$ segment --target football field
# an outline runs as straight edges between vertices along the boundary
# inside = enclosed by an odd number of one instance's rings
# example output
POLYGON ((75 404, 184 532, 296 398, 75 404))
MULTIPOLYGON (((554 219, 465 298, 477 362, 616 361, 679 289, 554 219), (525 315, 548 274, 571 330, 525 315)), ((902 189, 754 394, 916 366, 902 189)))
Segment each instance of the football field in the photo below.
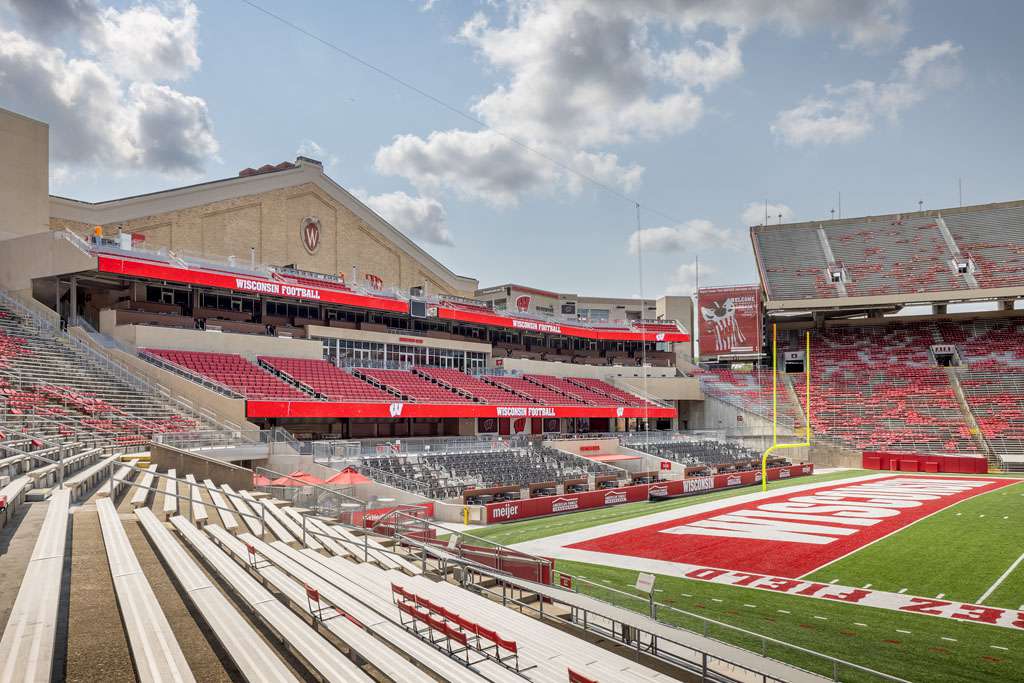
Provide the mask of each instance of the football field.
MULTIPOLYGON (((911 680, 1014 680, 1024 666, 1024 481, 1010 477, 963 475, 911 475, 849 471, 776 484, 766 496, 746 489, 652 504, 645 503, 492 527, 476 535, 556 559, 556 570, 574 576, 577 589, 639 611, 646 610, 645 601, 631 597, 639 570, 656 574, 655 600, 665 605, 658 618, 694 629, 702 629, 701 616, 911 680)), ((775 648, 769 655, 824 672, 820 664, 786 648, 775 648)), ((714 627, 709 635, 757 649, 757 640, 738 632, 714 627)), ((848 671, 843 680, 870 679, 848 671)))

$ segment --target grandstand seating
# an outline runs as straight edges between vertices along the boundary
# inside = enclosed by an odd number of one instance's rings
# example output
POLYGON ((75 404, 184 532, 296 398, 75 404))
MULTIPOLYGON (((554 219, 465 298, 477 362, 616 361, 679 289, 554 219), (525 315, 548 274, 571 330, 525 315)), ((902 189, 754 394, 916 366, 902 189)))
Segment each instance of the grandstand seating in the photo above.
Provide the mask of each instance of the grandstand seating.
POLYGON ((482 376, 483 381, 519 394, 544 405, 587 405, 584 401, 568 396, 536 382, 532 382, 522 377, 506 376, 482 376))
POLYGON ((394 396, 327 362, 323 360, 260 356, 259 361, 307 386, 313 391, 333 401, 376 402, 393 400, 394 396))
POLYGON ((746 468, 759 463, 761 454, 755 450, 736 443, 711 439, 694 439, 663 441, 656 440, 631 443, 630 448, 685 465, 721 466, 730 465, 740 468, 746 468))
MULTIPOLYGON (((706 394, 755 414, 771 419, 773 402, 772 374, 770 370, 756 369, 749 371, 738 371, 720 368, 712 368, 696 371, 702 391, 706 394)), ((790 402, 782 377, 777 380, 777 395, 779 419, 780 423, 791 427, 799 422, 797 407, 790 402)))
POLYGON ((312 400, 311 396, 284 382, 267 371, 235 354, 155 349, 140 349, 145 353, 159 358, 190 372, 201 375, 238 393, 249 399, 260 400, 272 399, 295 400, 312 400))
MULTIPOLYGON (((812 336, 811 349, 812 427, 815 434, 857 449, 908 450, 936 453, 977 454, 978 447, 971 437, 948 377, 929 357, 930 345, 942 342, 935 327, 926 323, 875 328, 834 328, 812 336)), ((802 392, 797 392, 802 404, 802 392)))
POLYGON ((356 375, 361 377, 408 400, 419 402, 444 403, 471 403, 472 399, 454 391, 447 386, 438 383, 423 375, 400 370, 393 370, 363 368, 355 370, 356 375))
POLYGON ((535 401, 524 397, 509 390, 486 382, 478 378, 455 369, 426 366, 420 366, 413 369, 416 373, 422 375, 485 403, 511 406, 524 405, 536 405, 535 401))
POLYGON ((593 378, 574 378, 566 378, 569 383, 588 389, 592 392, 606 397, 612 399, 615 403, 633 407, 642 407, 645 405, 655 405, 654 403, 620 389, 602 380, 593 378))
POLYGON ((52 330, 6 306, 0 305, 0 430, 20 431, 51 443, 79 442, 139 445, 146 443, 153 434, 194 429, 201 424, 199 420, 185 415, 156 394, 130 385, 110 368, 86 352, 68 345, 52 330))
POLYGON ((399 477, 388 481, 400 487, 404 481, 420 484, 414 490, 427 493, 429 497, 441 499, 461 496, 466 489, 516 485, 522 486, 543 482, 557 482, 584 477, 590 474, 618 474, 620 470, 551 448, 536 447, 532 448, 506 448, 455 453, 432 453, 378 456, 364 456, 361 463, 375 471, 382 471, 399 477))
POLYGON ((834 298, 844 296, 866 296, 964 290, 972 288, 970 279, 956 272, 955 251, 964 259, 973 261, 975 267, 971 273, 979 288, 1019 286, 1024 284, 1024 206, 987 208, 983 207, 903 217, 885 217, 827 222, 819 226, 757 226, 752 229, 756 254, 761 264, 769 299, 834 298), (842 289, 829 279, 829 268, 839 265, 848 273, 842 289), (953 243, 948 243, 942 230, 944 224, 953 243), (827 257, 826 246, 831 251, 832 261, 827 257))
POLYGON ((587 387, 572 383, 568 379, 556 377, 551 375, 531 374, 524 374, 524 379, 569 397, 579 402, 591 405, 609 405, 614 404, 608 396, 591 390, 587 387))
POLYGON ((993 209, 980 210, 944 215, 944 221, 962 253, 968 254, 978 268, 974 275, 980 287, 1003 287, 1024 285, 1024 207, 1005 207, 993 209))

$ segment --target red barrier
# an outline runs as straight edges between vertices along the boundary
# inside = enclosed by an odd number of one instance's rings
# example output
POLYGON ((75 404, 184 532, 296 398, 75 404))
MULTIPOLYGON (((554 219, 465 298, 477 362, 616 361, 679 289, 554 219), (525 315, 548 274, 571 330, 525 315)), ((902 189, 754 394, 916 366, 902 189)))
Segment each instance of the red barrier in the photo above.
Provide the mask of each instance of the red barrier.
MULTIPOLYGON (((740 486, 748 486, 761 482, 760 471, 745 471, 734 473, 719 474, 707 477, 695 477, 651 484, 645 484, 571 494, 492 503, 486 505, 486 522, 490 524, 596 508, 623 503, 646 500, 651 496, 661 497, 704 492, 740 486)), ((770 468, 768 472, 768 481, 813 474, 813 464, 770 468)))
POLYGON ((988 462, 983 456, 948 455, 877 451, 863 451, 862 456, 862 468, 871 470, 940 472, 945 473, 983 474, 988 473, 988 462))

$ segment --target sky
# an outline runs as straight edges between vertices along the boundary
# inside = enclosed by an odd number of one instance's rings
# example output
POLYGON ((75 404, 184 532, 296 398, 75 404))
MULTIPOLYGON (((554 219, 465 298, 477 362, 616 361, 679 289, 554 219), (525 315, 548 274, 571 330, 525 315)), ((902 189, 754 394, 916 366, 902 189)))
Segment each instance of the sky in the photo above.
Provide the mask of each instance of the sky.
POLYGON ((96 201, 232 176, 245 167, 309 156, 323 161, 326 172, 457 273, 478 278, 482 287, 508 282, 588 296, 690 295, 699 257, 701 286, 757 282, 747 226, 763 221, 766 201, 771 222, 828 219, 833 209, 854 216, 957 206, 960 177, 964 204, 1020 199, 1022 79, 1024 5, 1018 2, 961 3, 930 0, 395 0, 318 2, 311 0, 0 0, 0 106, 51 124, 51 194, 96 201))

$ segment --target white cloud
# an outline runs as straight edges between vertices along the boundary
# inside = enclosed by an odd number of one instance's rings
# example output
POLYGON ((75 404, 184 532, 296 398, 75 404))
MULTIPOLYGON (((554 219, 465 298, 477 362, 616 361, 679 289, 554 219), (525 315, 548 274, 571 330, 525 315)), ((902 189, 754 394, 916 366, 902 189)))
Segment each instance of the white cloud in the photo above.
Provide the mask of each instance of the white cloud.
MULTIPOLYGON (((695 263, 680 264, 670 276, 668 285, 665 291, 665 296, 690 296, 695 293, 697 285, 698 268, 695 263)), ((699 273, 702 277, 716 273, 718 271, 712 266, 705 264, 700 266, 699 273)))
POLYGON ((836 87, 826 84, 824 97, 808 97, 794 108, 779 112, 770 130, 782 141, 793 146, 844 143, 861 139, 874 129, 881 119, 895 123, 903 112, 937 91, 953 87, 963 80, 963 71, 959 61, 960 47, 948 41, 924 48, 913 48, 905 54, 892 80, 880 83, 868 80, 859 80, 844 86, 836 87))
POLYGON ((628 241, 629 254, 636 255, 641 245, 645 253, 673 252, 704 249, 710 245, 720 248, 734 248, 740 245, 738 235, 733 231, 716 227, 710 220, 694 219, 679 225, 644 229, 633 232, 628 241))
POLYGON ((147 169, 174 174, 201 171, 208 159, 216 155, 218 148, 205 100, 182 93, 160 82, 182 78, 200 67, 196 47, 197 10, 191 1, 177 3, 178 15, 166 16, 154 5, 137 5, 123 12, 101 8, 86 0, 58 0, 52 3, 33 3, 22 0, 7 0, 26 33, 0 30, 0 97, 7 107, 50 123, 52 157, 55 163, 99 166, 108 170, 147 169), (34 40, 30 35, 50 29, 54 38, 65 33, 75 39, 70 51, 34 40))
POLYGON ((361 200, 395 227, 414 240, 433 244, 450 246, 454 244, 452 237, 447 225, 447 214, 442 204, 434 198, 419 196, 414 197, 400 191, 371 196, 364 193, 359 194, 361 200))
MULTIPOLYGON (((751 202, 743 212, 741 216, 743 223, 746 227, 765 224, 765 202, 751 202)), ((768 220, 769 224, 779 222, 779 216, 781 213, 783 223, 787 223, 792 221, 793 215, 791 208, 784 204, 780 203, 767 203, 768 220)))
POLYGON ((339 158, 324 147, 312 140, 308 139, 301 141, 296 151, 296 156, 303 156, 314 159, 321 162, 328 169, 335 167, 339 163, 339 158))
MULTIPOLYGON (((472 111, 485 123, 555 159, 627 191, 639 182, 643 169, 608 153, 607 147, 639 140, 657 140, 692 130, 702 118, 706 93, 743 73, 742 44, 745 37, 762 26, 771 26, 793 36, 820 27, 844 26, 842 37, 850 46, 873 46, 897 40, 903 33, 904 0, 722 0, 714 2, 676 2, 668 0, 621 0, 617 2, 588 2, 584 0, 511 0, 500 19, 479 12, 463 25, 457 37, 475 49, 484 64, 496 74, 500 84, 473 104, 472 111)), ((482 199, 500 205, 514 204, 524 192, 577 190, 581 180, 490 131, 447 130, 425 136, 400 135, 377 153, 377 168, 381 173, 403 176, 419 187, 451 191, 464 198, 482 199)))

